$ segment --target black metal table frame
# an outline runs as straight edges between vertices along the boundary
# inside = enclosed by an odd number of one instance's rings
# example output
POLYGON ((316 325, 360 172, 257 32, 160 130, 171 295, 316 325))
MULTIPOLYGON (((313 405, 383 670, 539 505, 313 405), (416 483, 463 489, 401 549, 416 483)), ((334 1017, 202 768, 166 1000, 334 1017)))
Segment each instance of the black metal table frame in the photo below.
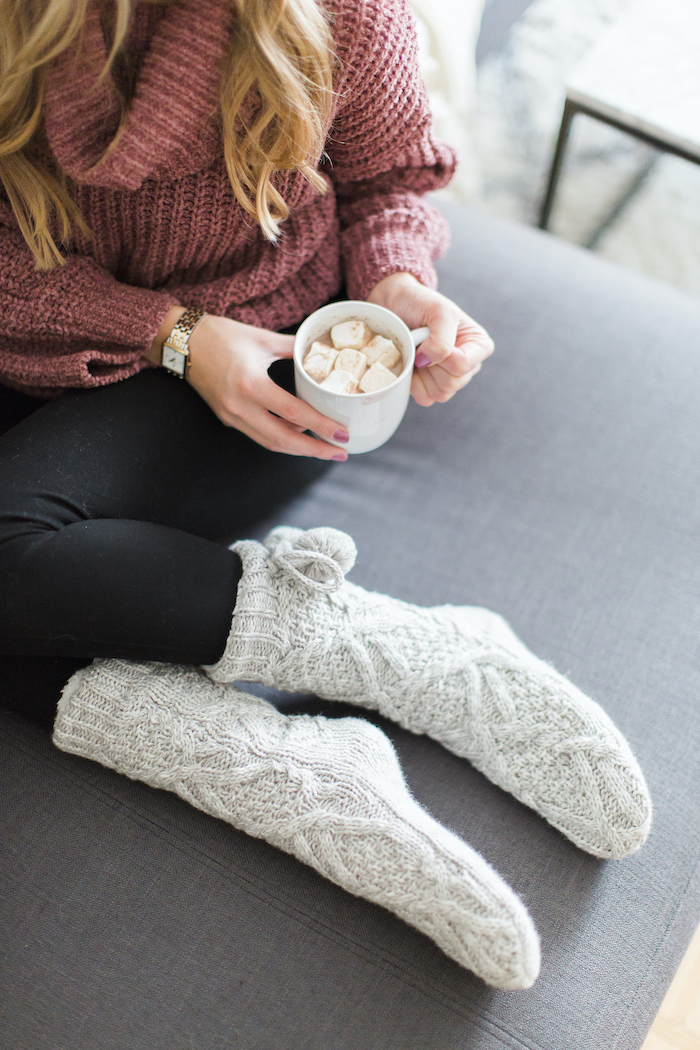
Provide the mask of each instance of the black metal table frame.
MULTIPOLYGON (((590 106, 566 97, 557 143, 551 166, 546 192, 542 203, 538 225, 540 229, 547 230, 565 155, 573 119, 576 115, 580 113, 607 124, 643 141, 661 151, 671 154, 700 165, 700 154, 693 153, 654 135, 632 126, 622 120, 608 116, 590 106)), ((631 185, 589 242, 587 246, 591 247, 598 238, 603 229, 608 227, 649 173, 656 159, 656 155, 634 179, 631 185)))

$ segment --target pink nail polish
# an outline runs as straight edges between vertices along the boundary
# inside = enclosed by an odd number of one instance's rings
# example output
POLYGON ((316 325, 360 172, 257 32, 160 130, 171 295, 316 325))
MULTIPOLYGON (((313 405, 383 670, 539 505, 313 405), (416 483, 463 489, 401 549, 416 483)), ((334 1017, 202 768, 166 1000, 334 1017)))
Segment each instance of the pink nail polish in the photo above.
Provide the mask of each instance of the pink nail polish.
POLYGON ((331 459, 338 462, 345 462, 346 458, 347 458, 346 455, 342 454, 338 454, 333 456, 332 455, 331 459))
POLYGON ((338 431, 333 434, 333 439, 344 443, 349 441, 349 434, 344 431, 338 431))
POLYGON ((425 367, 431 363, 429 358, 426 354, 422 353, 418 353, 415 359, 415 365, 417 368, 421 368, 425 367))

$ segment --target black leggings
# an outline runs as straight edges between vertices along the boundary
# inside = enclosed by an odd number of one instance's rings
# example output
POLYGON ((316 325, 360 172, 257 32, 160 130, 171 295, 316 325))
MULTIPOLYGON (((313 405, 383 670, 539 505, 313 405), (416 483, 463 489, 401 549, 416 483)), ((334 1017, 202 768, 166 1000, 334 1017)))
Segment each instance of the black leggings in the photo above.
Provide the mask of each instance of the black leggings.
MULTIPOLYGON (((201 664, 216 661, 225 647, 241 569, 240 560, 226 545, 246 535, 252 525, 271 514, 327 469, 327 462, 269 452, 237 431, 223 426, 198 394, 187 384, 163 370, 147 370, 129 379, 97 389, 70 391, 47 403, 0 388, 0 704, 46 722, 52 721, 61 688, 73 672, 97 656, 201 664)), ((291 362, 283 361, 274 379, 290 389, 292 372, 281 374, 291 362)))

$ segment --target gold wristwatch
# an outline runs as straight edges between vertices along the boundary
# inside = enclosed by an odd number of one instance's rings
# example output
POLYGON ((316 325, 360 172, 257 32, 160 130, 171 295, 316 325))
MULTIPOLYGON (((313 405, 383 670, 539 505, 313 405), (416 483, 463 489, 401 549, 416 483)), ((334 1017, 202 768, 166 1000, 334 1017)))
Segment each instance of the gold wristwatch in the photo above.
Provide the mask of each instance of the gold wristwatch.
POLYGON ((183 379, 187 378, 190 364, 189 347, 189 339, 196 326, 207 314, 196 308, 192 307, 187 309, 180 318, 163 344, 161 355, 161 366, 183 379))

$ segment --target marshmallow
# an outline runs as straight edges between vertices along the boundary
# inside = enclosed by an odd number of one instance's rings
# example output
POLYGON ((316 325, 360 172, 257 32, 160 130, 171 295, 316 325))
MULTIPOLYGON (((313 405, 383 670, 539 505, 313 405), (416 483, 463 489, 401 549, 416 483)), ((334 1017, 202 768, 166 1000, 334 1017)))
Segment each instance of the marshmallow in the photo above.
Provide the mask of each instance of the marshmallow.
POLYGON ((375 335, 368 345, 364 348, 363 352, 366 356, 368 366, 371 366, 378 362, 382 364, 386 369, 392 369, 402 360, 402 356, 392 340, 383 337, 379 335, 375 335))
POLYGON ((378 362, 370 367, 360 380, 359 385, 361 391, 367 393, 373 392, 381 389, 389 385, 395 381, 397 377, 380 363, 378 362))
POLYGON ((319 385, 330 392, 342 394, 353 394, 357 392, 357 383, 353 375, 347 372, 340 370, 335 370, 319 385))
POLYGON ((307 351, 306 356, 313 356, 317 354, 323 354, 334 349, 332 345, 327 342, 323 342, 319 340, 314 340, 307 351))
POLYGON ((308 352, 304 361, 304 369, 311 378, 320 384, 332 371, 338 354, 337 350, 317 342, 313 342, 308 352))
POLYGON ((359 350, 368 344, 372 338, 373 332, 362 320, 350 320, 334 325, 330 331, 333 346, 338 349, 349 348, 359 350))
POLYGON ((368 366, 368 362, 365 354, 357 350, 350 348, 344 348, 338 352, 333 369, 344 371, 352 375, 357 382, 366 371, 368 366))

